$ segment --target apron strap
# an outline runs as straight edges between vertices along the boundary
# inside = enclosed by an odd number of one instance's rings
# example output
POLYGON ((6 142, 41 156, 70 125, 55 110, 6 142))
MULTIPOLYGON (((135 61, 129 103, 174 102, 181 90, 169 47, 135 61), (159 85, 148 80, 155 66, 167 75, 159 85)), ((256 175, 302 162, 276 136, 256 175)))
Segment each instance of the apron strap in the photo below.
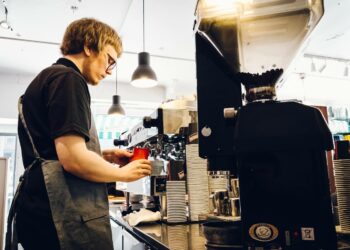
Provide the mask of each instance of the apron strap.
POLYGON ((35 158, 39 159, 41 158, 34 144, 34 142, 31 136, 25 120, 23 113, 23 95, 19 98, 18 103, 18 110, 20 119, 22 123, 30 141, 33 151, 35 158))
POLYGON ((38 152, 34 144, 33 140, 31 136, 24 118, 23 111, 23 95, 19 98, 18 105, 19 117, 29 138, 35 157, 34 161, 26 168, 22 176, 20 177, 18 187, 17 185, 16 191, 11 204, 7 221, 7 229, 5 241, 5 250, 18 250, 18 242, 16 226, 16 221, 17 203, 18 197, 23 185, 25 179, 32 167, 39 161, 43 161, 38 152))

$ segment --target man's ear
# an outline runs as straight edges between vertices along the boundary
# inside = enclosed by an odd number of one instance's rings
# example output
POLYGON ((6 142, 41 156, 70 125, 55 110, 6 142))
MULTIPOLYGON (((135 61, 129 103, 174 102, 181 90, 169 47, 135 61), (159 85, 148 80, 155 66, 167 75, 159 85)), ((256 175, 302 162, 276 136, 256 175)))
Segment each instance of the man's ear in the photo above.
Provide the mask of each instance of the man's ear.
POLYGON ((91 56, 91 51, 85 44, 84 46, 84 52, 88 57, 91 56))

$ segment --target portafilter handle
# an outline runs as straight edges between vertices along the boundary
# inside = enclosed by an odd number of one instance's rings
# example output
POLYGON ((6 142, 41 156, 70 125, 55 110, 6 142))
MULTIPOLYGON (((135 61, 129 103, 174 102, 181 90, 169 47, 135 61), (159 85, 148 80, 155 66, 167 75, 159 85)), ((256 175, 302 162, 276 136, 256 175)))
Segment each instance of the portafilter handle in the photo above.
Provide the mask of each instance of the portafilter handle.
POLYGON ((115 139, 113 142, 115 146, 128 146, 128 140, 125 140, 115 139))

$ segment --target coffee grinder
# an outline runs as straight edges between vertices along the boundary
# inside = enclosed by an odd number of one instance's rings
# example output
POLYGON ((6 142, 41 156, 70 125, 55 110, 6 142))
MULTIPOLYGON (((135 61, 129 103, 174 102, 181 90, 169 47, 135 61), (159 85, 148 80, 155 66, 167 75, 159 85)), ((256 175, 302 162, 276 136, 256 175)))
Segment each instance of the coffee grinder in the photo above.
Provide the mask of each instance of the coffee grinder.
POLYGON ((198 109, 199 155, 208 160, 208 171, 229 171, 239 179, 241 211, 241 236, 244 249, 285 249, 336 250, 336 236, 332 216, 326 158, 326 151, 333 148, 332 136, 320 111, 312 107, 290 101, 277 101, 275 88, 280 86, 291 62, 301 50, 308 36, 318 23, 324 12, 323 0, 241 0, 221 1, 199 0, 196 9, 197 19, 195 23, 198 109))

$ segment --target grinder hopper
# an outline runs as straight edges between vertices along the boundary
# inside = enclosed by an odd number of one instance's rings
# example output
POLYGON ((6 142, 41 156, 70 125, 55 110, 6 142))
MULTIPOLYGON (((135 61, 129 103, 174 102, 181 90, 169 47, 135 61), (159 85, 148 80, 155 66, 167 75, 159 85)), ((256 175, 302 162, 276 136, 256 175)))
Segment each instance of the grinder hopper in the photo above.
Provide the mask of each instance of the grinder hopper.
MULTIPOLYGON (((254 79, 249 81, 259 85, 264 80, 258 76, 264 76, 265 72, 270 71, 269 84, 276 84, 297 54, 302 49, 306 39, 310 33, 315 27, 324 13, 323 0, 199 0, 197 6, 196 13, 197 17, 196 24, 197 32, 208 39, 219 53, 223 56, 234 73, 242 72, 252 75, 254 79)), ((243 84, 247 80, 246 76, 240 79, 243 84)))

